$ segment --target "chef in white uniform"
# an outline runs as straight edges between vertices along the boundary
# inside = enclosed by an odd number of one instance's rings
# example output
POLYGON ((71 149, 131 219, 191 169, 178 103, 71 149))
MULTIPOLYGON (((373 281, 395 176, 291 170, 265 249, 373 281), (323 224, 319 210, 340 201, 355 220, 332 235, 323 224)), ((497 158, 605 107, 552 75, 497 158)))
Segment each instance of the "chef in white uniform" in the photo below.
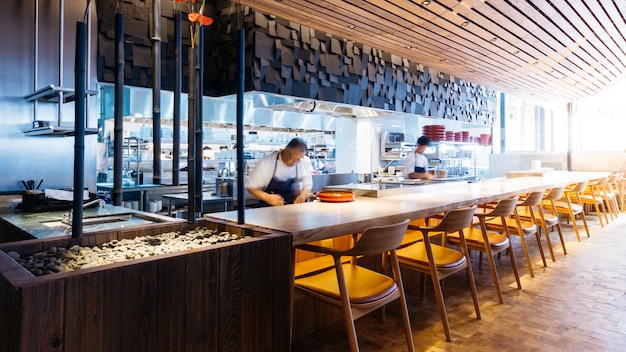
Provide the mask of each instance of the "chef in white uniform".
POLYGON ((249 193, 254 197, 260 200, 261 206, 273 206, 287 204, 296 204, 305 202, 312 187, 312 166, 310 160, 306 155, 308 149, 305 141, 296 137, 289 142, 285 148, 264 157, 256 163, 251 173, 246 179, 246 187, 249 193))
POLYGON ((434 175, 430 174, 428 171, 428 160, 423 154, 430 142, 429 138, 425 136, 420 136, 417 141, 417 146, 413 153, 408 154, 405 158, 403 162, 404 168, 404 177, 408 179, 427 179, 429 180, 434 179, 434 175))

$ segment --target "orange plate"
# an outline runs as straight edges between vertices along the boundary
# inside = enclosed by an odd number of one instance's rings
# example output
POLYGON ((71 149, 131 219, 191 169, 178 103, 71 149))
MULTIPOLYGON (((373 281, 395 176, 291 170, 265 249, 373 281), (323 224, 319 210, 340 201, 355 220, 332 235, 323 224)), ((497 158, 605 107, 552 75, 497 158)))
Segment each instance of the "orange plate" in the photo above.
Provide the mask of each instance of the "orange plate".
POLYGON ((355 196, 354 192, 348 191, 321 191, 317 193, 317 197, 320 201, 327 202, 349 202, 354 200, 355 196))

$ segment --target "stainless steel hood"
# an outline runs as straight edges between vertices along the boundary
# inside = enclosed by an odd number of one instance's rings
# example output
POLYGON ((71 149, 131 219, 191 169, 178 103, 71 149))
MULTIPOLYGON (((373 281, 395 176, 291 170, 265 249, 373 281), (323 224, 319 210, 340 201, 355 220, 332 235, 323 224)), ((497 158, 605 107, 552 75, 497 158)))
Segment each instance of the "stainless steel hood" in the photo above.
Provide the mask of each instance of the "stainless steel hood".
POLYGON ((292 97, 260 92, 252 92, 254 104, 254 107, 258 109, 268 109, 278 111, 284 111, 302 113, 307 114, 324 115, 336 117, 345 117, 352 118, 390 116, 392 112, 379 109, 363 107, 354 105, 336 103, 318 100, 292 97))
MULTIPOLYGON (((358 106, 276 94, 264 92, 253 91, 244 93, 244 125, 293 129, 323 130, 333 130, 335 126, 336 117, 353 118, 358 118, 388 116, 398 114, 396 112, 358 106)), ((237 98, 235 94, 219 97, 204 97, 203 122, 234 125, 236 121, 237 112, 236 107, 237 98)), ((129 96, 130 116, 141 117, 151 117, 151 93, 147 88, 131 87, 129 96)), ((161 109, 163 119, 171 116, 173 100, 171 98, 172 92, 162 91, 162 104, 161 109)), ((182 120, 186 120, 187 114, 187 99, 182 98, 181 115, 182 120)))

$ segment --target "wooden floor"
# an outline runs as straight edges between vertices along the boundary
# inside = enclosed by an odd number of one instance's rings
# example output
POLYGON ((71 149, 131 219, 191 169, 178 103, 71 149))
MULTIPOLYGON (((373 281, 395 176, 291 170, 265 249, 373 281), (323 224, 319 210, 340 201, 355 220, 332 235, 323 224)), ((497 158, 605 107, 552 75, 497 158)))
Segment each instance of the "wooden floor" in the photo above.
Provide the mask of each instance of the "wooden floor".
MULTIPOLYGON (((427 285, 425 300, 420 301, 418 276, 403 270, 404 279, 412 284, 405 286, 415 346, 418 351, 626 351, 626 214, 622 213, 619 218, 602 229, 594 213, 587 216, 591 237, 587 238, 583 227, 580 244, 576 239, 572 226, 562 222, 568 255, 564 255, 556 231, 551 232, 556 258, 555 263, 548 258, 548 266, 543 268, 535 240, 528 241, 533 258, 535 277, 530 278, 518 238, 514 236, 514 246, 522 282, 522 290, 517 289, 509 258, 504 256, 496 260, 504 293, 504 304, 498 303, 486 259, 482 267, 478 268, 478 254, 474 253, 472 263, 478 289, 482 320, 477 320, 464 273, 446 279, 444 292, 453 341, 446 343, 431 284, 427 285)), ((376 312, 357 320, 356 326, 361 351, 407 351, 398 305, 395 301, 388 306, 386 320, 381 323, 376 312)), ((338 321, 322 329, 293 341, 292 351, 350 351, 343 321, 338 321)))

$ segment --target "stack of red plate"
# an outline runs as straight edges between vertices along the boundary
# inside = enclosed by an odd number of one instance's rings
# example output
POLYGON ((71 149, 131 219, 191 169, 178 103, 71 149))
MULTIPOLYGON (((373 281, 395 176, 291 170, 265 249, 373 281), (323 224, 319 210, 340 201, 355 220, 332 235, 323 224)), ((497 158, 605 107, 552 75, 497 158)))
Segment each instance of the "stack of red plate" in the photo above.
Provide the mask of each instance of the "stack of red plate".
POLYGON ((317 199, 323 202, 349 202, 354 201, 355 197, 354 192, 350 191, 345 191, 339 190, 337 191, 321 191, 316 193, 317 199))
POLYGON ((423 134, 431 140, 435 141, 439 141, 446 140, 446 135, 445 126, 443 125, 427 125, 423 127, 423 134))
POLYGON ((453 131, 445 131, 446 137, 446 141, 454 141, 454 136, 455 132, 453 131))
POLYGON ((463 131, 461 132, 462 136, 462 141, 464 142, 468 142, 470 141, 469 136, 470 138, 469 133, 469 131, 463 131))
POLYGON ((481 134, 480 137, 480 143, 478 144, 485 146, 489 146, 491 143, 491 134, 481 134))
POLYGON ((463 137, 462 132, 455 132, 454 136, 454 140, 458 142, 462 142, 463 141, 463 137))

